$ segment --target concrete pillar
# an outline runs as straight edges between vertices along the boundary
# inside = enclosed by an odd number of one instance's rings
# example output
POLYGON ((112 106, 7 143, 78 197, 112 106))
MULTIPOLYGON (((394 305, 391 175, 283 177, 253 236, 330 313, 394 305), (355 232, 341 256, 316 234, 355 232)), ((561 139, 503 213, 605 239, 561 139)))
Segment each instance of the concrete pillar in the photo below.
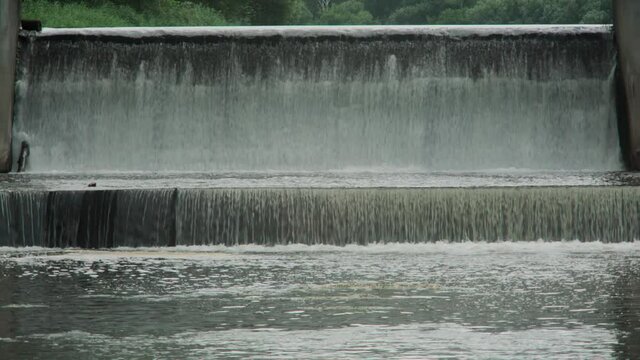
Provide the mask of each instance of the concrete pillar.
POLYGON ((631 166, 636 170, 640 170, 640 1, 636 0, 614 0, 615 26, 616 38, 619 55, 618 59, 621 72, 623 84, 626 95, 626 109, 619 109, 627 115, 627 136, 629 144, 629 154, 626 154, 631 166))
POLYGON ((20 25, 19 0, 0 0, 0 172, 7 172, 11 171, 12 160, 11 155, 11 147, 12 125, 15 81, 16 51, 19 27, 20 25))

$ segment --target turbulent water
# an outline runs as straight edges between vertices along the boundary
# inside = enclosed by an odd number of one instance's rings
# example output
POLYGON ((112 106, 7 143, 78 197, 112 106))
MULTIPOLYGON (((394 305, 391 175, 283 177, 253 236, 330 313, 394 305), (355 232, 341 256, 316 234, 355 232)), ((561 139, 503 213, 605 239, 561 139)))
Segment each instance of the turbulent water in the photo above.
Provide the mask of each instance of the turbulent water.
POLYGON ((475 358, 498 359, 531 358, 609 358, 632 359, 640 357, 640 281, 640 248, 638 244, 569 243, 433 244, 335 248, 294 246, 271 248, 260 247, 153 249, 137 251, 65 252, 60 250, 0 249, 0 351, 3 359, 152 358, 160 359, 253 358, 299 359, 304 358, 475 358))
POLYGON ((271 170, 290 171, 358 169, 411 169, 421 171, 519 168, 536 169, 616 169, 621 168, 612 89, 615 52, 609 27, 587 26, 541 27, 389 27, 177 29, 53 30, 21 37, 14 143, 26 138, 31 145, 30 172, 58 171, 169 170, 218 171, 229 170, 256 171, 271 170))

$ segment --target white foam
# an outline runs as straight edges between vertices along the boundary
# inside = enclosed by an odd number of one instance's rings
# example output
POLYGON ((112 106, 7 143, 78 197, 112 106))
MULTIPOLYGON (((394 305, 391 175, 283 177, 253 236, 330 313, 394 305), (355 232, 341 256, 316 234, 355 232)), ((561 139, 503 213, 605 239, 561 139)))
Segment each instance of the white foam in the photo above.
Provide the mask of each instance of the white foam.
MULTIPOLYGON (((252 245, 241 245, 229 247, 221 246, 179 246, 175 248, 161 248, 162 251, 191 252, 215 252, 235 254, 270 253, 274 254, 283 253, 292 253, 305 252, 309 253, 322 252, 351 253, 426 253, 479 254, 495 253, 552 252, 589 253, 594 252, 631 252, 640 251, 640 242, 620 243, 586 242, 574 241, 552 242, 539 241, 535 242, 519 242, 515 241, 503 242, 456 242, 438 241, 440 242, 415 244, 407 243, 374 244, 365 246, 357 245, 348 245, 343 247, 327 245, 309 245, 299 244, 270 246, 252 245)), ((146 251, 154 251, 147 247, 146 251)))
POLYGON ((11 304, 7 305, 1 306, 1 308, 6 309, 22 309, 41 308, 46 308, 50 307, 48 305, 40 304, 11 304))
MULTIPOLYGON (((575 241, 549 242, 540 241, 534 242, 448 242, 442 242, 413 244, 403 243, 376 244, 364 246, 358 245, 348 245, 343 247, 326 245, 305 245, 301 244, 266 246, 259 245, 219 246, 189 246, 132 248, 122 247, 111 250, 82 250, 78 249, 68 250, 57 249, 61 252, 51 255, 35 254, 18 258, 12 260, 18 263, 37 263, 54 260, 70 260, 88 262, 95 262, 100 261, 108 263, 124 259, 152 261, 174 260, 208 261, 221 261, 227 259, 233 259, 243 256, 270 255, 300 253, 333 253, 374 254, 395 253, 426 254, 479 255, 522 253, 538 254, 543 253, 561 254, 572 253, 631 253, 640 252, 640 241, 624 243, 585 242, 575 241)), ((3 250, 8 248, 0 248, 0 256, 3 250)))

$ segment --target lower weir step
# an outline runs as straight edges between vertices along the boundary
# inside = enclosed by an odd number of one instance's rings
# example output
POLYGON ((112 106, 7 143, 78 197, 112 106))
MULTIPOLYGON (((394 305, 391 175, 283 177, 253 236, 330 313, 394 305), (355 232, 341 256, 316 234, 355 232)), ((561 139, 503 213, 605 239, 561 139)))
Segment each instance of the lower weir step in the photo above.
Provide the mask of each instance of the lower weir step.
POLYGON ((93 248, 192 245, 287 244, 291 243, 340 245, 402 242, 465 241, 549 241, 570 240, 616 242, 640 240, 640 188, 623 186, 594 186, 590 187, 550 187, 345 189, 274 188, 252 189, 171 189, 59 191, 41 191, 37 190, 0 192, 0 246, 84 247, 93 248))

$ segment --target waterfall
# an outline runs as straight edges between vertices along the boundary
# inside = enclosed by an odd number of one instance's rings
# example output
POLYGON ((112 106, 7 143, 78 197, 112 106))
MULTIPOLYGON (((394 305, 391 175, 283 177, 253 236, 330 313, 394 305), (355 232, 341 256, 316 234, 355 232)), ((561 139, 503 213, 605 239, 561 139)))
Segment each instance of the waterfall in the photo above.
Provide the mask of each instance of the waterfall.
POLYGON ((263 244, 364 244, 397 242, 574 240, 616 242, 640 239, 640 190, 632 186, 571 186, 570 182, 538 187, 492 185, 492 180, 461 179, 461 174, 508 173, 514 169, 532 173, 553 173, 557 170, 600 173, 622 170, 614 94, 615 47, 609 26, 437 26, 46 29, 41 33, 21 33, 13 144, 28 141, 30 152, 28 172, 41 174, 14 175, 0 194, 0 246, 88 247, 263 244), (156 179, 157 189, 136 188, 130 181, 95 189, 86 190, 86 177, 96 173, 156 179), (367 186, 316 186, 314 175, 367 173, 367 186), (428 188, 429 176, 450 179, 461 187, 428 188), (201 180, 179 183, 185 172, 206 174, 201 180), (53 172, 65 172, 74 186, 58 184, 53 172), (379 180, 389 173, 404 181, 379 180), (276 181, 259 180, 276 174, 283 177, 276 181), (296 175, 309 177, 299 185, 296 175), (236 174, 222 181, 219 174, 236 174), (230 186, 214 186, 217 180, 230 186), (262 182, 282 185, 258 186, 262 182))
POLYGON ((406 242, 417 243, 440 241, 548 241, 571 240, 617 242, 640 239, 640 188, 631 186, 595 186, 591 187, 451 188, 341 189, 275 188, 253 189, 185 189, 81 191, 40 191, 0 192, 0 246, 110 247, 121 246, 227 245, 253 244, 270 245, 297 243, 338 245, 406 242))
POLYGON ((37 35, 22 34, 16 98, 15 139, 27 139, 31 147, 30 168, 31 172, 162 171, 293 171, 361 170, 462 171, 512 168, 554 170, 616 170, 621 168, 611 76, 615 61, 615 50, 609 26, 517 26, 395 27, 122 29, 46 30, 37 35))

